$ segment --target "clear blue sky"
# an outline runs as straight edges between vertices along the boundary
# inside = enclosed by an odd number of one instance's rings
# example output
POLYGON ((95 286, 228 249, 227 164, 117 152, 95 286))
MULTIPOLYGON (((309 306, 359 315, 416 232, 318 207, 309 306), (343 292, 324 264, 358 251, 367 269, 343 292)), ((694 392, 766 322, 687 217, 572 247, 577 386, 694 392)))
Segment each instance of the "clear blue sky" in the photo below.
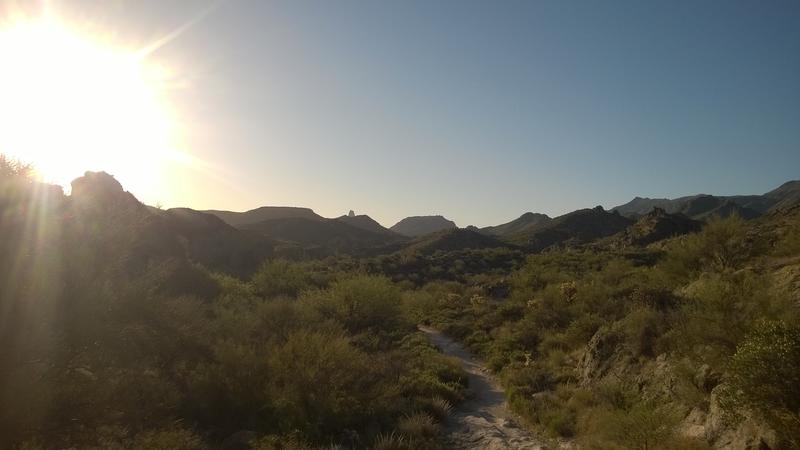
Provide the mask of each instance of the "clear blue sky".
MULTIPOLYGON (((152 55, 179 71, 186 85, 169 97, 191 131, 184 139, 187 150, 214 167, 208 171, 186 170, 173 190, 159 200, 167 206, 244 210, 262 205, 305 205, 328 217, 354 209, 389 225, 408 215, 443 214, 462 226, 498 224, 530 211, 558 215, 581 207, 614 206, 637 196, 678 196, 701 192, 719 194, 762 193, 800 175, 800 1, 459 1, 222 0, 206 16, 152 55)), ((91 23, 128 39, 145 41, 165 35, 208 9, 209 2, 146 0, 96 2, 76 1, 52 2, 77 21, 91 23)))

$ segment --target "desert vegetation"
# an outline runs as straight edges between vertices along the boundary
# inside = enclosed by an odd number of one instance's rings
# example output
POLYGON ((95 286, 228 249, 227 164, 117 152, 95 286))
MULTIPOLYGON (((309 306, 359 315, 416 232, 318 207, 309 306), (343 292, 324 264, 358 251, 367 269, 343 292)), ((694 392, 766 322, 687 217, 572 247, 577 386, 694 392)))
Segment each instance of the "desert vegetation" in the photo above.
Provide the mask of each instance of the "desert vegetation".
POLYGON ((29 177, 27 167, 3 160, 4 235, 2 258, 2 336, 7 348, 0 358, 0 446, 4 448, 233 448, 250 443, 256 448, 314 448, 332 445, 360 448, 392 444, 396 448, 438 448, 436 430, 451 405, 463 399, 466 381, 458 364, 439 354, 416 330, 415 323, 402 313, 402 290, 386 277, 351 271, 328 270, 327 266, 272 260, 264 263, 249 279, 211 272, 186 260, 160 231, 141 204, 121 198, 105 199, 106 192, 92 191, 91 197, 52 195, 32 221, 26 211, 45 187, 29 177), (97 210, 95 203, 108 200, 112 209, 97 210))
MULTIPOLYGON (((611 237, 591 242, 561 243, 539 253, 520 247, 442 249, 419 251, 419 241, 378 256, 340 254, 284 260, 273 254, 252 270, 242 271, 241 259, 219 252, 213 268, 191 257, 198 248, 171 226, 171 216, 141 204, 109 175, 89 173, 74 183, 71 195, 34 179, 30 166, 0 158, 0 202, 2 209, 0 332, 6 350, 0 354, 0 447, 9 448, 203 449, 208 448, 301 449, 324 448, 441 449, 448 420, 468 394, 467 378, 458 362, 441 354, 416 327, 426 323, 459 340, 483 359, 505 388, 508 403, 529 429, 554 442, 565 439, 583 448, 662 449, 765 445, 772 449, 800 447, 800 339, 798 301, 800 213, 795 207, 747 221, 736 215, 709 218, 698 231, 641 245, 611 237)), ((227 240, 239 231, 223 228, 227 240)))
POLYGON ((748 222, 736 216, 710 219, 700 231, 643 248, 613 249, 600 246, 559 250, 529 256, 525 264, 504 278, 510 286, 508 298, 497 301, 486 294, 484 283, 429 282, 410 295, 417 300, 409 303, 416 316, 468 344, 503 379, 510 405, 533 426, 554 437, 571 438, 586 448, 701 448, 728 439, 733 446, 744 445, 732 430, 759 429, 751 439, 774 448, 798 448, 797 368, 798 360, 797 254, 795 245, 798 210, 748 222))

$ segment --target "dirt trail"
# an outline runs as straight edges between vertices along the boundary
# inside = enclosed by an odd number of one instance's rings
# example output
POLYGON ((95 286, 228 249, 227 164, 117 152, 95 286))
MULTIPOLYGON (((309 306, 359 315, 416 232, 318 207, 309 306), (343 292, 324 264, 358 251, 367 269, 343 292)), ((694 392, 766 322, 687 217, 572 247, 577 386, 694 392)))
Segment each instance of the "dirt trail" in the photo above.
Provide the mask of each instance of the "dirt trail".
POLYGON ((446 442, 452 449, 509 449, 542 450, 546 447, 543 442, 517 424, 518 420, 506 405, 503 390, 491 376, 480 360, 475 359, 472 354, 457 343, 437 330, 420 325, 419 329, 427 335, 433 344, 445 354, 459 359, 468 375, 470 394, 467 400, 457 407, 445 427, 446 442))

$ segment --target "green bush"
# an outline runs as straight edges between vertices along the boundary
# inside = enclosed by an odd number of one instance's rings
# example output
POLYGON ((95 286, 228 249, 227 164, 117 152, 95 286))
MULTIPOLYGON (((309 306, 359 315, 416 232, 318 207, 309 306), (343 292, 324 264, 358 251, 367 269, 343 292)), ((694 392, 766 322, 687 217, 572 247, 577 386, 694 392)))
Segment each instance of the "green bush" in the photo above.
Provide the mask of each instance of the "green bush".
POLYGON ((796 447, 800 447, 800 326, 779 321, 763 321, 758 323, 737 348, 736 352, 731 358, 729 366, 728 388, 723 397, 723 406, 731 412, 749 409, 758 412, 796 447))
POLYGON ((267 356, 268 384, 268 397, 273 407, 280 412, 278 419, 280 429, 286 431, 299 430, 313 439, 335 434, 340 430, 357 428, 386 406, 382 401, 382 389, 379 381, 382 377, 379 364, 371 357, 354 347, 345 335, 314 332, 301 330, 290 334, 284 343, 279 345, 267 356))
POLYGON ((752 240, 747 237, 748 228, 745 221, 737 215, 732 215, 726 218, 713 217, 706 223, 701 232, 684 236, 669 247, 663 267, 667 272, 679 277, 688 277, 702 270, 719 272, 737 268, 757 252, 763 250, 752 240))
POLYGON ((279 296, 296 297, 303 291, 315 287, 312 283, 312 276, 309 270, 297 263, 292 263, 285 260, 275 260, 263 264, 259 270, 252 276, 252 284, 256 292, 263 297, 268 298, 279 296))
POLYGON ((311 293, 303 299, 318 310, 322 315, 336 320, 340 323, 350 332, 356 334, 370 330, 376 331, 380 330, 391 333, 401 327, 407 327, 411 325, 404 322, 401 313, 401 295, 399 289, 389 280, 385 277, 362 275, 335 282, 328 290, 311 293))
POLYGON ((679 423, 680 417, 669 405, 658 405, 654 402, 644 401, 638 401, 626 410, 618 409, 596 408, 587 412, 586 418, 581 424, 583 433, 587 437, 586 448, 613 448, 643 450, 661 449, 666 450, 674 448, 671 444, 675 439, 676 435, 675 428, 679 423))

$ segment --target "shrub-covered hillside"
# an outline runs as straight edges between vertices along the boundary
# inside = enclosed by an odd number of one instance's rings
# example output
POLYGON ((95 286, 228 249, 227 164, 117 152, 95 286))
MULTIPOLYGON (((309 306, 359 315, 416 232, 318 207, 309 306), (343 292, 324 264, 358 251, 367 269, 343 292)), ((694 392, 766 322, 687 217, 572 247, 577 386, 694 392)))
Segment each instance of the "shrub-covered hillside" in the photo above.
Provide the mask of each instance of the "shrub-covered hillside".
POLYGON ((524 265, 509 275, 510 293, 500 301, 487 294, 482 283, 431 282, 415 292, 417 317, 464 341, 484 358, 503 380, 511 406, 534 427, 552 436, 571 438, 583 448, 673 449, 680 448, 800 448, 800 209, 796 208, 747 222, 737 217, 710 220, 700 232, 657 243, 646 248, 606 249, 600 246, 563 250, 530 256, 524 265))

